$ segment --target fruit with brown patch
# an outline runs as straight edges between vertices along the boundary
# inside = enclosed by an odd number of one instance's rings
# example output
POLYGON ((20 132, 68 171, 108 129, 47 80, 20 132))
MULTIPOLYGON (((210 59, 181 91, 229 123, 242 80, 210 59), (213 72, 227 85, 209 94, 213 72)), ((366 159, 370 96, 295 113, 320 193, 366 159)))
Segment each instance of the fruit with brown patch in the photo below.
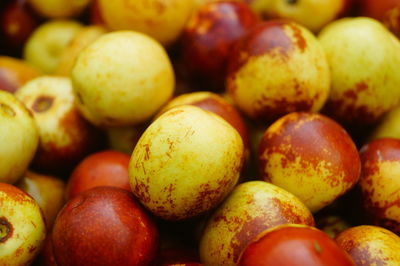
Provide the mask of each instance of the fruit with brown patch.
POLYGON ((329 118, 320 114, 296 112, 287 115, 277 120, 266 130, 259 147, 258 164, 261 176, 264 180, 283 188, 297 196, 314 212, 328 205, 351 189, 359 181, 361 165, 357 148, 351 138, 341 126, 329 118))

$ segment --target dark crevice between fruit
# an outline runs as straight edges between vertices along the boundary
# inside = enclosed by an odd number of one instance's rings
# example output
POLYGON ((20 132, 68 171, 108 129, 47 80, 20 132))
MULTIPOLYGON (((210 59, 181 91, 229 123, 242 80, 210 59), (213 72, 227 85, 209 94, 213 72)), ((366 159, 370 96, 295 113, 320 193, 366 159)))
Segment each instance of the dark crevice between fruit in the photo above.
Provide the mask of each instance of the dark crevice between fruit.
POLYGON ((13 232, 13 228, 12 226, 5 217, 0 217, 0 243, 4 243, 5 242, 11 237, 13 232))
POLYGON ((287 3, 291 5, 296 5, 297 4, 299 0, 286 0, 287 3))

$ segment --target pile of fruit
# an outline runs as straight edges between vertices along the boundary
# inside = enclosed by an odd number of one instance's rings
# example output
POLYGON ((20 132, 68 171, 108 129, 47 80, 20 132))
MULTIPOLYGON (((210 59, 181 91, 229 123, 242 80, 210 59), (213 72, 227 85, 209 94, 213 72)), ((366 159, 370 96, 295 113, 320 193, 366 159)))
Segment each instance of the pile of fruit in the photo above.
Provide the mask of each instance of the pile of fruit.
POLYGON ((0 0, 0 265, 151 265, 155 266, 292 265, 400 265, 400 0, 62 0, 0 0))

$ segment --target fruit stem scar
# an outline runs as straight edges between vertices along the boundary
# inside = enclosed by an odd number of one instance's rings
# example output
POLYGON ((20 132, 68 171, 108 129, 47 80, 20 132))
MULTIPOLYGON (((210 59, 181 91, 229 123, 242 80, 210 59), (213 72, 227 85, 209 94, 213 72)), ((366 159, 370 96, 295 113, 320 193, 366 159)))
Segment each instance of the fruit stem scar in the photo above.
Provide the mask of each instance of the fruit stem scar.
POLYGON ((41 96, 37 98, 33 104, 32 109, 36 112, 43 112, 48 110, 52 105, 54 98, 49 96, 41 96))
POLYGON ((294 5, 298 3, 298 0, 286 0, 288 4, 294 5))
POLYGON ((318 242, 316 240, 313 244, 315 249, 317 252, 317 253, 321 253, 322 250, 318 242))
POLYGON ((14 115, 15 117, 15 112, 11 107, 6 104, 2 103, 0 103, 0 109, 3 110, 4 113, 8 115, 13 117, 14 115))
POLYGON ((2 243, 6 242, 7 239, 10 238, 13 232, 13 228, 12 226, 5 217, 0 217, 0 243, 2 243))

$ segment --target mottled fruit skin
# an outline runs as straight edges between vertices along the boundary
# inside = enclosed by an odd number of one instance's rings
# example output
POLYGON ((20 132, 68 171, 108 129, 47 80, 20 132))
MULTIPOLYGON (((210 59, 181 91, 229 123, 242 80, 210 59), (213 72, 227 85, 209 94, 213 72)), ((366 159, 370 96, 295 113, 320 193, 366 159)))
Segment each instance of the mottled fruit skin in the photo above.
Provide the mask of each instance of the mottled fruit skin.
POLYGON ((148 36, 138 32, 130 31, 116 31, 103 35, 83 50, 79 55, 73 68, 71 77, 74 87, 78 107, 84 117, 94 124, 100 126, 133 126, 144 122, 152 117, 162 105, 166 103, 173 94, 175 82, 174 71, 165 49, 157 42, 148 36))
POLYGON ((274 122, 265 132, 259 146, 258 165, 262 179, 283 188, 297 196, 314 212, 328 205, 353 187, 359 181, 361 165, 357 148, 347 132, 336 122, 325 116, 313 113, 298 112, 287 115, 274 122))
POLYGON ((158 245, 158 235, 157 230, 153 222, 131 193, 119 188, 111 187, 96 187, 81 194, 69 201, 60 212, 54 225, 52 238, 54 255, 58 266, 75 265, 149 265, 154 258, 158 245))
POLYGON ((260 21, 257 16, 247 4, 241 2, 227 1, 220 1, 210 3, 200 7, 190 18, 185 27, 181 38, 182 60, 184 65, 195 85, 208 90, 223 91, 224 85, 228 58, 232 49, 233 44, 238 40, 260 21))
POLYGON ((184 27, 186 22, 194 8, 194 0, 171 0, 167 1, 163 0, 115 0, 111 1, 105 0, 96 0, 100 16, 108 28, 112 30, 132 30, 141 32, 152 37, 162 44, 167 45, 174 43, 181 33, 184 27))
POLYGON ((46 236, 46 228, 45 221, 39 206, 33 198, 15 186, 3 183, 0 183, 0 265, 4 266, 25 265, 30 265, 35 257, 41 249, 46 236))
POLYGON ((22 86, 27 82, 39 76, 40 72, 36 69, 29 65, 25 61, 12 57, 4 56, 0 56, 0 90, 7 91, 13 94, 18 88, 22 86))
POLYGON ((266 182, 260 181, 250 181, 238 185, 222 204, 218 208, 210 218, 206 225, 201 238, 199 247, 201 262, 205 265, 237 265, 240 255, 246 247, 258 234, 267 229, 276 226, 289 223, 294 224, 314 225, 314 220, 312 215, 305 205, 296 197, 290 193, 280 188, 266 182))
POLYGON ((269 266, 282 265, 301 266, 305 265, 312 266, 351 266, 355 265, 350 256, 338 246, 336 242, 323 232, 313 227, 301 225, 283 225, 265 231, 256 237, 246 248, 240 258, 239 266, 251 266, 258 265, 269 266))
POLYGON ((362 173, 360 181, 360 186, 362 191, 364 207, 372 219, 375 224, 389 229, 398 234, 400 234, 400 148, 400 139, 382 138, 370 142, 361 148, 360 152, 362 163, 362 173))
POLYGON ((399 3, 397 6, 387 11, 384 16, 382 20, 382 21, 387 28, 395 35, 399 38, 400 38, 400 1, 398 1, 399 3))
POLYGON ((80 162, 73 171, 68 181, 66 196, 68 200, 91 188, 101 186, 108 186, 119 187, 130 192, 131 190, 129 181, 128 170, 130 156, 121 152, 110 150, 105 150, 89 155, 80 162))
POLYGON ((382 265, 394 265, 392 266, 400 265, 400 237, 386 229, 375 226, 363 225, 350 228, 341 233, 335 240, 342 249, 349 253, 357 266, 382 265))
POLYGON ((32 166, 38 171, 55 174, 65 174, 65 172, 71 171, 73 167, 88 154, 96 150, 101 142, 101 132, 83 118, 75 105, 75 99, 70 78, 55 76, 41 76, 29 82, 22 87, 18 89, 15 95, 32 113, 39 131, 40 141, 32 166))
POLYGON ((340 123, 356 125, 374 124, 387 112, 396 106, 399 102, 400 96, 398 68, 400 64, 400 41, 379 22, 370 18, 360 17, 358 18, 346 18, 334 21, 326 26, 318 36, 320 42, 326 53, 331 70, 332 77, 331 90, 324 112, 340 123))
POLYGON ((170 101, 162 109, 159 113, 163 113, 168 110, 174 107, 188 104, 191 105, 196 106, 204 110, 212 112, 221 117, 235 128, 241 136, 246 149, 249 149, 249 137, 246 125, 244 120, 241 115, 235 107, 221 96, 215 93, 206 91, 202 91, 198 92, 195 92, 183 94, 176 97, 170 101))
POLYGON ((132 191, 146 207, 156 215, 167 220, 179 220, 191 218, 202 214, 219 204, 237 183, 244 159, 244 147, 239 133, 229 124, 217 115, 194 106, 185 105, 173 108, 163 114, 152 123, 143 134, 136 146, 132 154, 129 167, 129 174, 132 191))
POLYGON ((33 158, 37 149, 39 141, 39 133, 31 112, 19 101, 12 94, 0 90, 0 141, 1 145, 0 154, 0 182, 10 183, 14 183, 21 178, 24 173, 27 169, 33 158))
POLYGON ((251 118, 266 121, 270 121, 288 113, 296 111, 316 111, 320 110, 328 97, 330 85, 330 72, 324 51, 313 34, 302 26, 293 22, 284 20, 271 20, 262 23, 252 29, 238 42, 229 58, 226 88, 240 109, 251 118))
POLYGON ((382 20, 384 18, 388 11, 394 8, 399 5, 400 5, 400 1, 398 0, 378 0, 380 1, 372 0, 362 0, 360 3, 360 15, 370 17, 378 20, 382 20))

